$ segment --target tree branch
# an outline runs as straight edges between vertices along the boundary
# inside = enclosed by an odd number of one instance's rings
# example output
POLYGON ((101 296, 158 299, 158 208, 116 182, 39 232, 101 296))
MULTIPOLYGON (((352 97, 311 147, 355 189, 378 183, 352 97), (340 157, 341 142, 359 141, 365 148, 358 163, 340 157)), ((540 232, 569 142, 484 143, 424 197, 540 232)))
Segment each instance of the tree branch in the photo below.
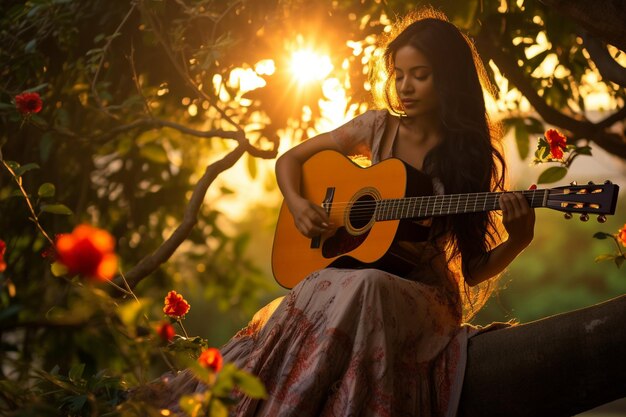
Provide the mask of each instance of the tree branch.
MULTIPOLYGON (((209 187, 219 174, 233 166, 246 151, 260 157, 275 157, 277 151, 276 146, 270 151, 261 151, 251 146, 241 131, 234 134, 240 144, 222 159, 208 166, 204 174, 195 187, 188 205, 185 210, 183 219, 171 236, 162 243, 156 251, 142 260, 126 274, 126 279, 131 289, 135 287, 140 281, 154 271, 162 264, 168 260, 175 251, 189 235, 196 224, 199 211, 209 187)), ((115 281, 121 281, 121 277, 117 277, 115 281)))
POLYGON ((626 87, 626 68, 622 67, 611 55, 602 41, 583 30, 581 32, 581 36, 583 40, 583 45, 588 52, 591 58, 596 65, 600 73, 605 80, 613 82, 621 86, 626 87))
POLYGON ((623 120, 626 115, 625 110, 621 109, 601 122, 596 124, 586 120, 579 120, 569 116, 548 105, 545 101, 537 92, 529 80, 513 58, 502 51, 497 41, 486 26, 476 39, 476 44, 482 57, 487 60, 492 59, 502 73, 526 98, 546 123, 568 130, 576 137, 592 140, 601 148, 621 158, 626 160, 626 142, 622 136, 605 130, 616 122, 623 120))
POLYGON ((161 33, 158 29, 158 21, 155 15, 147 8, 143 7, 143 1, 140 7, 141 7, 144 15, 149 23, 156 38, 163 48, 170 61, 185 83, 192 88, 196 95, 206 100, 219 112, 222 117, 234 127, 241 131, 241 127, 227 115, 225 111, 219 106, 217 104, 214 98, 205 93, 191 77, 186 69, 182 67, 180 61, 179 63, 171 48, 161 33))
POLYGON ((145 117, 126 124, 117 126, 102 134, 87 137, 90 141, 103 142, 112 138, 124 132, 136 129, 142 129, 147 130, 155 128, 159 128, 168 127, 179 131, 182 133, 198 137, 205 138, 220 137, 228 139, 237 139, 240 132, 235 130, 229 131, 220 129, 216 129, 204 131, 193 129, 181 124, 170 121, 147 117, 145 117))
POLYGON ((111 117, 115 119, 120 119, 111 113, 104 105, 98 93, 96 84, 99 77, 100 72, 102 68, 108 51, 114 39, 119 35, 122 28, 124 26, 135 9, 137 4, 133 1, 129 10, 124 17, 112 35, 108 36, 107 41, 103 49, 102 55, 97 67, 96 72, 93 79, 91 84, 91 88, 92 94, 101 111, 111 117))
POLYGON ((479 334, 470 339, 468 347, 468 359, 459 412, 459 416, 567 416, 571 416, 626 396, 626 386, 623 381, 626 373, 626 357, 624 353, 626 334, 622 329, 626 318, 626 295, 597 305, 539 320, 534 322, 479 334))
POLYGON ((572 19, 592 34, 602 39, 608 43, 626 52, 626 15, 626 4, 622 1, 600 1, 578 0, 539 0, 544 4, 557 10, 557 12, 572 19))

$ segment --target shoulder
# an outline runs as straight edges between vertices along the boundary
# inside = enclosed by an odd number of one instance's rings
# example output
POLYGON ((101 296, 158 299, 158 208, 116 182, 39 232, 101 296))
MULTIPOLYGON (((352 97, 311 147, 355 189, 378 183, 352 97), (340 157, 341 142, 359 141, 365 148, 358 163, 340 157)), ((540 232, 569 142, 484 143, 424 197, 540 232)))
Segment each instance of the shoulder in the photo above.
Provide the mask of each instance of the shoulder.
POLYGON ((375 109, 370 109, 352 119, 349 124, 356 128, 366 128, 371 131, 372 130, 377 130, 384 127, 387 122, 389 117, 393 117, 385 110, 375 109))

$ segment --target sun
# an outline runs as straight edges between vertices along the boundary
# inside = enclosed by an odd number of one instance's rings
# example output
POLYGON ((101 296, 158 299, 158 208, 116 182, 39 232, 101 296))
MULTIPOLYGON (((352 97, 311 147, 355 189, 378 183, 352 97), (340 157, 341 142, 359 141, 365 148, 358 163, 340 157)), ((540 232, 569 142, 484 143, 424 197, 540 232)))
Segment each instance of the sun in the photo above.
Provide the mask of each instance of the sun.
POLYGON ((291 56, 289 64, 290 70, 297 82, 302 85, 322 80, 326 78, 333 69, 333 66, 330 59, 327 55, 321 55, 310 49, 301 49, 293 52, 291 56))

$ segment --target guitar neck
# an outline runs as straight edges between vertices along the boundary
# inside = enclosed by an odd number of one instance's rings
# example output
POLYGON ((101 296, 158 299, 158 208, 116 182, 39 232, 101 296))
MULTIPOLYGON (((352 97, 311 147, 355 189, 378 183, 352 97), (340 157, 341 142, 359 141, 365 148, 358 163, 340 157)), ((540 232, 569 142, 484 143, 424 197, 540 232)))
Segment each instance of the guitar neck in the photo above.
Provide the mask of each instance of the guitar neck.
MULTIPOLYGON (((378 200, 376 210, 376 220, 378 221, 428 217, 454 214, 471 213, 496 210, 500 210, 499 197, 504 192, 485 192, 482 193, 437 195, 378 200)), ((521 191, 531 207, 546 207, 549 189, 537 189, 533 190, 521 191)))

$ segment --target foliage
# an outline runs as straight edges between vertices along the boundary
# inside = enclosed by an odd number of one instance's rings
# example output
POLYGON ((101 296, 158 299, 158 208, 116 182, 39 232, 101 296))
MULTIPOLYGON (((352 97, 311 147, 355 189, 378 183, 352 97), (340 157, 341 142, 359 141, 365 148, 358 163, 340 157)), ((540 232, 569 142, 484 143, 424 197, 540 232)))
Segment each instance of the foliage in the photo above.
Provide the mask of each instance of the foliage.
POLYGON ((543 171, 539 176, 537 182, 541 184, 544 183, 553 183, 561 180, 567 175, 569 167, 578 156, 583 155, 591 156, 591 149, 589 145, 581 146, 567 144, 567 138, 555 129, 549 129, 544 136, 539 138, 533 161, 533 164, 551 163, 553 162, 558 164, 558 166, 553 166, 543 171), (551 139, 549 133, 558 137, 558 143, 551 139))
POLYGON ((598 232, 594 234, 594 238, 601 240, 609 239, 613 240, 617 249, 615 254, 603 254, 596 257, 595 260, 597 262, 608 261, 613 261, 619 269, 626 260, 626 254, 622 248, 622 246, 626 246, 626 225, 615 234, 611 234, 603 232, 598 232))

